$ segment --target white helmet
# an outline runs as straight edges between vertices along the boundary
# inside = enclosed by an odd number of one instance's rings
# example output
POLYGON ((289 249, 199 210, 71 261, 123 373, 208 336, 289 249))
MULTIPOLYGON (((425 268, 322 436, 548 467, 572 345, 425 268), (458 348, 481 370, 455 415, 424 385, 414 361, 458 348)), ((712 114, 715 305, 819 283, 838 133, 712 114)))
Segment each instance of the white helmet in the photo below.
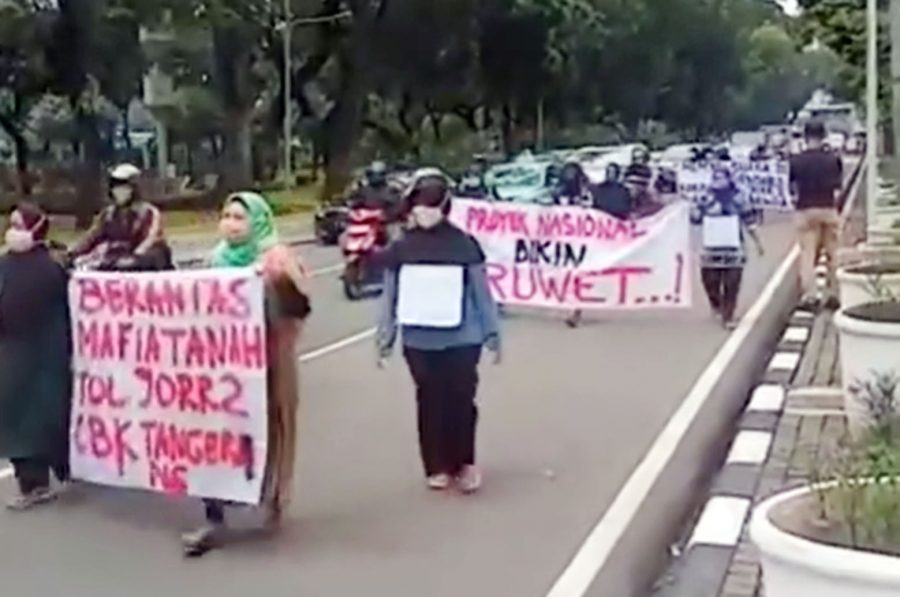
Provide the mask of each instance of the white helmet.
POLYGON ((110 180, 119 182, 130 183, 134 183, 141 174, 141 170, 132 164, 127 163, 123 163, 113 167, 109 172, 110 180))

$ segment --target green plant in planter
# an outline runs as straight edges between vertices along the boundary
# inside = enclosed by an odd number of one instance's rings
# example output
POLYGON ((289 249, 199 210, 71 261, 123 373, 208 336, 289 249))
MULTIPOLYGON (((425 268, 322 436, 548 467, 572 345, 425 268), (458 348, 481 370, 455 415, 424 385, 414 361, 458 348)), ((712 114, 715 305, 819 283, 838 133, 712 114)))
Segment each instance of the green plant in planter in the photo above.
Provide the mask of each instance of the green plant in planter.
POLYGON ((866 436, 855 442, 846 435, 824 462, 817 462, 815 477, 811 477, 819 510, 836 534, 832 539, 838 543, 845 543, 857 549, 900 555, 900 412, 897 391, 900 386, 900 377, 894 373, 873 373, 869 379, 857 380, 852 387, 868 410, 873 423, 866 436), (824 483, 830 477, 832 484, 824 483))
POLYGON ((874 301, 881 302, 900 302, 900 299, 884 281, 883 277, 889 273, 900 273, 900 265, 890 266, 882 265, 857 268, 861 271, 865 269, 866 281, 866 291, 874 301))

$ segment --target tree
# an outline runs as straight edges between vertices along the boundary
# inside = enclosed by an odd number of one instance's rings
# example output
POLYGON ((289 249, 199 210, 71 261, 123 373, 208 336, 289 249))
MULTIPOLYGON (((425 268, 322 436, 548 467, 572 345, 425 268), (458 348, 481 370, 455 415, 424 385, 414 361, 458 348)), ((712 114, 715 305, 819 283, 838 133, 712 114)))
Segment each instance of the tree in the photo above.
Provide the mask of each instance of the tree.
POLYGON ((38 2, 18 0, 0 4, 0 126, 13 142, 18 176, 19 192, 26 196, 31 194, 31 182, 29 174, 30 150, 26 135, 28 116, 32 107, 40 98, 48 86, 48 70, 42 52, 43 45, 46 41, 46 19, 47 7, 38 2))

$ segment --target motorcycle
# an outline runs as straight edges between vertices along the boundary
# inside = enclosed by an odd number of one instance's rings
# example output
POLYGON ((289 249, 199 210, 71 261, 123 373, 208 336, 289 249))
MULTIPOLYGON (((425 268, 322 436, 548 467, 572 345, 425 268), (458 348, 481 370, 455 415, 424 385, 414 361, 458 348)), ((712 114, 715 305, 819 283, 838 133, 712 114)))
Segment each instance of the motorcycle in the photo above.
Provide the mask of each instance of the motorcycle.
POLYGON ((137 273, 141 272, 170 271, 176 269, 170 246, 165 243, 159 243, 147 253, 142 255, 133 255, 127 247, 118 246, 114 243, 104 243, 91 253, 71 259, 68 265, 70 270, 81 271, 116 272, 137 273))
POLYGON ((353 208, 348 215, 348 225, 341 239, 341 247, 344 255, 345 265, 342 279, 345 296, 352 301, 380 295, 383 289, 383 269, 378 262, 377 255, 379 249, 385 246, 388 239, 384 210, 367 208, 353 208))

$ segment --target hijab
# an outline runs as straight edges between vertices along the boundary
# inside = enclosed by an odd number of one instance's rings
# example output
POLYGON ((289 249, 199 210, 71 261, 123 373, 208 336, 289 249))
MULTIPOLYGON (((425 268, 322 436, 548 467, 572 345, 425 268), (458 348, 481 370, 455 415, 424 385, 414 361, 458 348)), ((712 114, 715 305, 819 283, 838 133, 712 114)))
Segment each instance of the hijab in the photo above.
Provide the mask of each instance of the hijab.
POLYGON ((255 263, 261 254, 278 243, 278 237, 275 228, 273 211, 264 197, 256 193, 242 192, 230 196, 226 201, 225 206, 236 202, 243 206, 247 212, 249 223, 249 230, 246 238, 238 242, 221 241, 214 250, 211 263, 215 267, 247 267, 255 263))

